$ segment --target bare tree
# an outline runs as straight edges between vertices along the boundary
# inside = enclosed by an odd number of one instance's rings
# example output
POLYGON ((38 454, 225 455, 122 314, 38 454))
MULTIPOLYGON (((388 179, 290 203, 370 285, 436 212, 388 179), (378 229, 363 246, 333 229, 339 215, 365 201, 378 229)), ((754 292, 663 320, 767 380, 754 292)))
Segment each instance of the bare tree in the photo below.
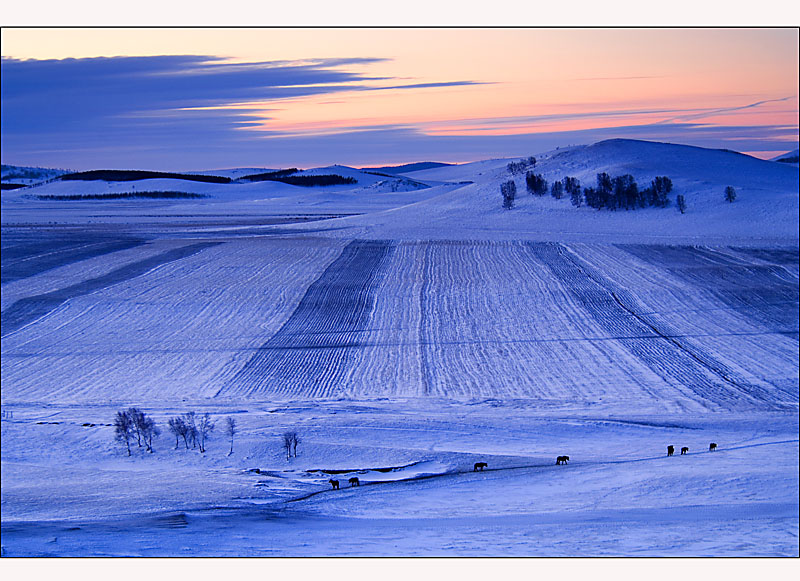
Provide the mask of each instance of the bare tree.
POLYGON ((132 423, 133 432, 136 436, 138 445, 140 448, 142 445, 143 425, 145 421, 145 414, 139 409, 135 407, 130 407, 126 412, 132 423))
POLYGON ((175 435, 175 449, 178 450, 178 438, 180 438, 183 431, 183 426, 182 428, 183 421, 179 418, 171 418, 167 421, 167 425, 171 434, 175 435))
POLYGON ((114 421, 115 435, 115 439, 120 442, 124 442, 129 456, 131 456, 130 441, 133 437, 134 433, 133 423, 130 417, 126 411, 118 411, 114 421))
POLYGON ((295 431, 290 431, 283 434, 283 447, 287 453, 287 461, 291 456, 297 457, 297 446, 301 441, 298 435, 295 431))
POLYGON ((182 417, 183 422, 186 428, 186 433, 185 438, 192 442, 192 448, 196 448, 197 444, 198 432, 195 420, 195 412, 191 411, 186 413, 182 417))
POLYGON ((292 442, 292 434, 289 432, 287 432, 282 435, 283 441, 283 447, 286 451, 287 455, 287 460, 289 460, 291 456, 292 442))
POLYGON ((211 432, 214 430, 215 424, 211 419, 209 413, 206 413, 200 417, 197 424, 197 431, 199 446, 199 451, 203 454, 205 451, 205 442, 209 437, 211 432))
POLYGON ((237 432, 235 419, 229 416, 225 419, 225 434, 230 437, 230 450, 228 456, 232 455, 233 451, 233 440, 234 436, 237 432))
POLYGON ((132 423, 133 432, 136 436, 139 447, 143 444, 148 452, 152 452, 152 438, 160 434, 160 430, 156 425, 154 420, 150 418, 140 409, 135 407, 130 407, 126 412, 132 423))
MULTIPOLYGON (((176 444, 175 448, 177 449, 179 445, 179 437, 183 437, 186 444, 186 427, 181 417, 175 417, 168 420, 168 427, 170 432, 175 435, 176 439, 176 444)), ((188 443, 186 446, 188 450, 188 443)))
POLYGON ((153 452, 152 442, 153 438, 158 436, 161 432, 153 419, 145 416, 143 420, 141 428, 143 440, 145 441, 147 451, 151 453, 153 452))

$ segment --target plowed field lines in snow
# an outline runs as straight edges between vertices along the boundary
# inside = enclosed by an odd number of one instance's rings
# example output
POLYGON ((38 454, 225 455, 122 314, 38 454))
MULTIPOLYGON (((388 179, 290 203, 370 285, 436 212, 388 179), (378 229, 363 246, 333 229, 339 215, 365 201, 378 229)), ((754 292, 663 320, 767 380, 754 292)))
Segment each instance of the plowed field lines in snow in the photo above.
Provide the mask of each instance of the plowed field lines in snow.
POLYGON ((382 274, 382 268, 393 247, 390 242, 356 240, 347 245, 340 255, 309 288, 292 315, 276 334, 270 338, 231 380, 216 394, 221 396, 262 394, 299 395, 306 397, 329 397, 337 394, 352 350, 359 348, 369 321, 374 302, 373 294, 382 274))
POLYGON ((667 269, 671 274, 705 290, 716 298, 719 304, 725 305, 750 318, 772 332, 798 338, 798 306, 800 302, 800 291, 797 278, 781 264, 792 256, 790 251, 763 251, 741 249, 737 251, 763 261, 778 260, 777 264, 758 264, 745 262, 734 257, 700 247, 689 247, 638 245, 619 245, 625 250, 653 267, 667 269))
POLYGON ((772 390, 754 384, 742 384, 736 381, 730 369, 702 350, 688 348, 677 340, 668 329, 661 329, 645 315, 636 314, 635 299, 626 291, 614 288, 611 282, 585 264, 579 264, 558 245, 531 243, 530 247, 536 258, 548 266, 564 283, 592 317, 602 325, 634 355, 673 386, 692 399, 699 397, 711 407, 735 408, 752 406, 753 399, 782 408, 783 398, 772 390))
POLYGON ((2 335, 4 336, 45 315, 57 308, 67 300, 90 293, 141 275, 161 265, 190 256, 210 246, 215 246, 216 242, 198 243, 171 250, 116 269, 104 275, 47 293, 21 299, 2 312, 2 335))
POLYGON ((97 256, 131 248, 143 244, 145 240, 135 238, 99 239, 96 235, 91 237, 67 234, 52 234, 41 240, 28 242, 25 237, 11 231, 3 231, 2 260, 0 267, 0 278, 4 284, 39 274, 49 270, 97 256))
POLYGON ((630 355, 584 312, 573 296, 545 266, 533 259, 525 243, 463 243, 425 242, 420 268, 423 281, 419 297, 421 317, 419 337, 424 394, 441 397, 523 397, 556 404, 607 399, 664 405, 674 399, 675 393, 662 379, 630 355))
POLYGON ((339 255, 344 244, 340 241, 271 239, 229 240, 96 292, 72 298, 50 314, 3 338, 2 376, 4 401, 104 401, 149 402, 212 396, 288 318, 311 283, 339 255))

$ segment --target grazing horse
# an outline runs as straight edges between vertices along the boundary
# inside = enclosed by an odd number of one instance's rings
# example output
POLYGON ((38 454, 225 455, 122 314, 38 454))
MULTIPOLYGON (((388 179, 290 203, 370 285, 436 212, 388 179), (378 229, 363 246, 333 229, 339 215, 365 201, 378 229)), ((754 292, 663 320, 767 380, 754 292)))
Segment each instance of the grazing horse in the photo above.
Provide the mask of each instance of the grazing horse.
POLYGON ((688 453, 689 449, 688 447, 682 447, 681 450, 681 455, 684 455, 688 453))
POLYGON ((352 477, 349 479, 349 483, 351 487, 360 485, 359 479, 356 477, 352 477))
POLYGON ((715 451, 717 447, 717 444, 712 442, 709 446, 709 451, 715 451))
POLYGON ((329 482, 332 486, 332 489, 337 490, 339 489, 339 482, 338 480, 330 479, 329 482))
POLYGON ((667 454, 668 456, 672 456, 674 452, 674 446, 670 445, 667 448, 667 454))
POLYGON ((565 456, 558 456, 557 459, 557 465, 563 464, 567 464, 569 460, 569 456, 563 455, 565 456))
POLYGON ((478 462, 474 464, 474 466, 473 471, 477 471, 481 470, 481 471, 488 466, 486 462, 478 462))

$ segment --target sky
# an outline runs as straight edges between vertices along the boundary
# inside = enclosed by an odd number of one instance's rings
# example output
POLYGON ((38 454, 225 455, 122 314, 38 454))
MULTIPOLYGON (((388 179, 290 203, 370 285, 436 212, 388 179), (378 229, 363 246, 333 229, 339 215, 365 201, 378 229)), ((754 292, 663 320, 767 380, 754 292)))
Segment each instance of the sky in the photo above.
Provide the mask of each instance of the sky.
POLYGON ((425 160, 460 162, 491 158, 525 156, 560 147, 622 137, 731 149, 769 158, 798 147, 798 29, 355 28, 161 29, 3 28, 2 37, 2 163, 71 169, 128 168, 181 171, 233 167, 308 167, 341 164, 357 166, 397 164, 425 160))

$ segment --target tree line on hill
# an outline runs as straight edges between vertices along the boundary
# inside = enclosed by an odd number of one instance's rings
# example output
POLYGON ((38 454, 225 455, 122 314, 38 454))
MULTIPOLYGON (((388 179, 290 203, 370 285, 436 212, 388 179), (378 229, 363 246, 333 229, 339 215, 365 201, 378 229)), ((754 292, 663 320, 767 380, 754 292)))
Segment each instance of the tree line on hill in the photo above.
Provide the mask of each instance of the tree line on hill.
MULTIPOLYGON (((557 200, 569 195, 572 206, 580 207, 584 204, 595 209, 608 209, 613 211, 620 209, 631 210, 648 207, 668 207, 670 202, 669 195, 673 189, 673 183, 668 176, 656 176, 646 188, 640 188, 633 176, 629 174, 613 177, 606 172, 596 173, 596 186, 582 188, 578 178, 568 176, 549 184, 542 174, 537 174, 532 171, 527 171, 525 178, 526 189, 530 195, 543 196, 548 193, 557 200)), ((516 184, 513 179, 503 182, 500 186, 504 209, 512 209, 516 195, 516 184)), ((733 186, 726 186, 724 193, 724 200, 730 203, 736 200, 737 195, 733 186)), ((677 209, 683 214, 687 208, 686 200, 684 194, 678 194, 675 201, 677 209)), ((528 167, 524 162, 508 164, 509 173, 518 173, 528 167)))
MULTIPOLYGON (((579 207, 584 204, 595 209, 626 210, 649 207, 665 207, 669 205, 668 195, 673 187, 671 179, 666 176, 658 176, 645 188, 640 188, 633 176, 629 174, 613 177, 605 172, 597 173, 595 187, 581 187, 580 181, 576 177, 567 176, 562 179, 549 184, 543 175, 528 171, 525 176, 526 189, 530 195, 543 196, 548 193, 557 200, 569 195, 572 206, 579 207)), ((501 193, 503 197, 503 208, 510 209, 513 205, 516 189, 508 184, 515 183, 511 180, 501 184, 501 193)))
POLYGON ((44 195, 36 195, 35 198, 39 200, 60 200, 64 201, 87 200, 101 200, 141 198, 158 199, 205 198, 207 195, 192 193, 173 191, 141 191, 139 192, 111 193, 93 194, 44 195))
POLYGON ((226 184, 232 181, 230 177, 209 175, 191 174, 185 174, 169 172, 163 172, 139 170, 91 170, 88 171, 72 173, 61 175, 58 179, 66 181, 135 181, 149 179, 178 179, 198 182, 209 183, 226 184))
POLYGON ((238 181, 243 182, 275 181, 292 185, 304 187, 356 184, 357 180, 351 177, 347 177, 336 174, 302 175, 292 175, 299 171, 296 167, 288 169, 249 175, 238 178, 238 181))

